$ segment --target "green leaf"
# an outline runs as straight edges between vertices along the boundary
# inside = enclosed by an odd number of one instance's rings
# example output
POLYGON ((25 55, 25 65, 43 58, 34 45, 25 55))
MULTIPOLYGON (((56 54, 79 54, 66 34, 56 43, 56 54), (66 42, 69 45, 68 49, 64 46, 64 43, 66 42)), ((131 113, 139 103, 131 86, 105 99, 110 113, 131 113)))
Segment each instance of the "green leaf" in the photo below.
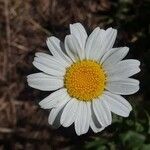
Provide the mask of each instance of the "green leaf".
POLYGON ((145 141, 145 139, 146 139, 144 135, 137 133, 133 131, 128 131, 128 132, 121 135, 121 139, 124 146, 128 145, 128 146, 130 149, 139 150, 143 145, 145 141))
POLYGON ((86 147, 86 149, 90 149, 95 148, 93 149, 102 148, 104 146, 106 146, 104 145, 108 142, 107 141, 106 139, 99 138, 95 138, 94 141, 86 143, 85 149, 86 147))
POLYGON ((150 134, 150 116, 148 112, 146 111, 145 111, 148 121, 148 134, 150 134))
POLYGON ((111 150, 116 150, 116 147, 114 142, 110 142, 109 144, 108 142, 109 148, 111 150))
POLYGON ((142 148, 142 150, 150 150, 150 144, 144 144, 142 148))
POLYGON ((143 132, 144 130, 144 128, 142 124, 138 122, 135 122, 135 127, 137 132, 143 132))

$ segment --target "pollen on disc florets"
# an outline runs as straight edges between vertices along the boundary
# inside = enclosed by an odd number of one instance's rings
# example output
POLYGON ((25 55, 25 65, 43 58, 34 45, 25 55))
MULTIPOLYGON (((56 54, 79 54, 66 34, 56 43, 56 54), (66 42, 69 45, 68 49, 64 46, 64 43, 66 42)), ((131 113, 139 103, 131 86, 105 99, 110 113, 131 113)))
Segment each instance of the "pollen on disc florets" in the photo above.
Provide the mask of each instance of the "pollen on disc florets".
POLYGON ((70 96, 75 98, 79 100, 88 101, 92 100, 92 99, 96 98, 103 93, 105 87, 106 81, 106 77, 105 72, 100 64, 99 65, 96 61, 88 60, 83 60, 81 61, 77 61, 77 62, 72 64, 69 68, 67 68, 65 76, 64 81, 65 86, 70 96))

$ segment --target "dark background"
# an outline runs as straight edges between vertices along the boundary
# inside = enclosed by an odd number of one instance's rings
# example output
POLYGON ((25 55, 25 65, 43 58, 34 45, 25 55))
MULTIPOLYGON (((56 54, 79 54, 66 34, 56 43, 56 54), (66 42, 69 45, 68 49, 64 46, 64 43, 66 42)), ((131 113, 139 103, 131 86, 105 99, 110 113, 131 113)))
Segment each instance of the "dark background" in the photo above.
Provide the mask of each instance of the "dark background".
POLYGON ((150 4, 150 0, 0 0, 0 150, 77 150, 75 149, 82 150, 86 149, 91 150, 150 150, 150 85, 150 4), (26 81, 26 76, 31 73, 38 72, 32 65, 33 58, 36 51, 44 51, 49 52, 45 42, 47 37, 53 35, 63 40, 65 35, 69 33, 69 23, 81 22, 85 27, 89 34, 97 25, 105 29, 110 26, 119 30, 115 46, 126 46, 130 47, 130 52, 127 57, 137 59, 141 61, 141 72, 134 77, 140 80, 140 91, 133 95, 125 97, 129 100, 133 107, 133 111, 131 113, 129 118, 122 118, 114 115, 113 124, 100 133, 96 134, 90 131, 88 134, 78 137, 75 135, 73 127, 66 129, 61 127, 60 129, 55 130, 50 127, 47 122, 48 114, 50 112, 40 109, 37 102, 49 94, 49 92, 42 92, 28 87, 26 81))

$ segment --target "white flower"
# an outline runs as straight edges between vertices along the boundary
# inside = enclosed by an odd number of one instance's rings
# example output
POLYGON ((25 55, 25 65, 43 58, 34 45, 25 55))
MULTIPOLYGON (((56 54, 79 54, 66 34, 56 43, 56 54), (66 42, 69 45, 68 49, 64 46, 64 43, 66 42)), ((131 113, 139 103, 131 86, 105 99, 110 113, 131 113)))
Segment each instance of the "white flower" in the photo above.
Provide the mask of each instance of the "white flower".
POLYGON ((64 45, 60 40, 53 36, 47 39, 47 45, 52 55, 39 52, 35 54, 33 65, 43 72, 28 75, 27 79, 29 86, 44 91, 54 91, 49 96, 42 100, 39 104, 42 108, 51 110, 48 120, 49 124, 56 126, 60 125, 67 127, 74 123, 77 135, 85 134, 91 128, 95 132, 99 132, 112 123, 112 118, 111 112, 124 117, 127 117, 132 109, 131 105, 120 95, 127 95, 135 93, 139 90, 139 81, 129 77, 139 72, 140 61, 132 59, 122 60, 127 54, 130 48, 126 47, 112 48, 116 38, 117 30, 110 28, 106 30, 101 29, 98 27, 88 36, 83 26, 80 23, 70 24, 70 30, 71 34, 66 36, 64 45))

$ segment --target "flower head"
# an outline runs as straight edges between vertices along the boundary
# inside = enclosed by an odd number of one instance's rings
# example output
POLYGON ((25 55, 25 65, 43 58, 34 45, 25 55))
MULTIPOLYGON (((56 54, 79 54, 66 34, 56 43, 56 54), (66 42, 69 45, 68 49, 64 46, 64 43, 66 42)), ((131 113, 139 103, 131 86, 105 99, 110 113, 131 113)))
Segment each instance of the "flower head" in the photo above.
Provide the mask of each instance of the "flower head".
POLYGON ((66 35, 64 45, 60 40, 53 36, 47 39, 47 45, 52 55, 39 52, 35 54, 33 65, 43 72, 28 75, 27 79, 29 86, 44 91, 53 91, 50 95, 42 100, 39 104, 42 108, 51 110, 48 120, 49 124, 57 126, 60 125, 67 127, 74 123, 76 133, 79 135, 87 133, 90 127, 95 132, 99 132, 112 123, 112 116, 111 112, 124 117, 127 117, 132 109, 131 105, 120 95, 129 95, 139 91, 139 81, 131 78, 130 77, 140 71, 139 67, 140 63, 138 60, 132 59, 122 60, 127 54, 130 48, 126 47, 112 48, 116 38, 117 30, 110 28, 106 30, 101 29, 98 27, 88 36, 83 26, 80 23, 70 24, 70 35, 66 35))

